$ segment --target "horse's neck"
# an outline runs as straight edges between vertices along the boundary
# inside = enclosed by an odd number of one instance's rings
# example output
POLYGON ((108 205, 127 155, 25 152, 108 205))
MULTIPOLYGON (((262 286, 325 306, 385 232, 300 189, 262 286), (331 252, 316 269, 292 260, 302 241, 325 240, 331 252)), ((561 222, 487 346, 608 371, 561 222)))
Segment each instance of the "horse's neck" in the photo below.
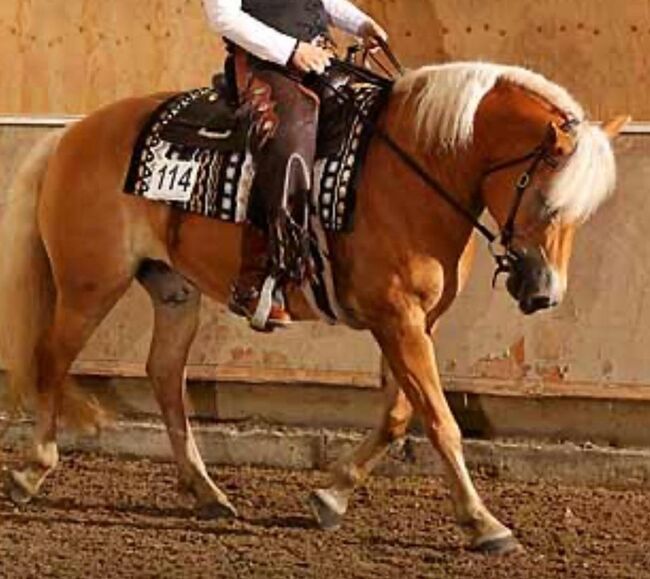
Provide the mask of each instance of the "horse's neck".
POLYGON ((494 165, 516 158, 538 146, 546 134, 550 122, 554 121, 561 125, 564 119, 561 112, 537 95, 522 87, 503 81, 493 88, 484 98, 477 111, 474 124, 474 140, 477 148, 494 165))
MULTIPOLYGON (((416 133, 413 108, 401 95, 393 95, 379 128, 413 161, 429 176, 444 189, 445 194, 450 196, 461 206, 478 218, 484 209, 480 194, 480 185, 483 175, 482 156, 472 146, 460 151, 446 152, 428 143, 424 137, 416 133)), ((440 233, 447 238, 450 231, 460 245, 464 247, 473 229, 467 219, 445 199, 443 194, 427 183, 394 152, 378 142, 377 147, 382 149, 385 160, 379 167, 393 166, 395 179, 387 178, 383 180, 376 179, 377 190, 370 195, 388 195, 388 201, 393 204, 397 213, 408 213, 415 222, 422 222, 425 228, 429 228, 434 236, 440 233), (395 181, 400 184, 400 194, 393 195, 395 181), (443 224, 442 230, 431 226, 436 222, 443 224)), ((375 171, 375 166, 368 169, 375 171)))
MULTIPOLYGON (((351 313, 352 318, 363 318, 367 313, 364 309, 368 303, 379 303, 390 284, 397 283, 430 303, 447 300, 461 283, 472 232, 471 224, 407 166, 378 136, 371 145, 358 192, 354 230, 350 233, 329 236, 337 295, 342 307, 351 313)), ((410 157, 468 207, 477 204, 472 196, 475 186, 469 155, 464 165, 456 158, 425 154, 415 137, 407 110, 400 110, 399 101, 392 100, 378 126, 410 157)))
MULTIPOLYGON (((381 303, 389 285, 416 297, 415 302, 428 304, 428 308, 441 312, 454 298, 466 279, 471 264, 473 227, 469 220, 420 177, 377 135, 372 142, 358 193, 355 229, 351 234, 330 236, 337 293, 342 306, 358 319, 366 315, 364 303, 381 303)), ((416 134, 413 106, 403 94, 391 97, 378 127, 431 177, 443 186, 446 192, 478 218, 483 209, 480 188, 489 155, 497 145, 504 149, 513 144, 493 142, 502 124, 512 125, 511 120, 499 107, 503 102, 500 94, 492 95, 480 115, 480 134, 462 150, 451 153, 439 152, 416 134)), ((510 154, 509 150, 498 154, 510 154)))

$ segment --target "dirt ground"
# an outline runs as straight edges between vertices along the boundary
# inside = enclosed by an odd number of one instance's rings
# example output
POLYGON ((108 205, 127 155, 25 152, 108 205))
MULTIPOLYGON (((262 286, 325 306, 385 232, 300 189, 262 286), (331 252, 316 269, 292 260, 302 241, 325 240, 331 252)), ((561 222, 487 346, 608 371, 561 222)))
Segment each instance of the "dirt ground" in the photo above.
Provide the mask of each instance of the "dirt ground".
POLYGON ((546 579, 559 577, 634 578, 650 577, 650 491, 617 491, 538 484, 511 484, 478 477, 477 484, 494 512, 514 528, 527 551, 499 559, 466 552, 462 535, 454 525, 446 490, 440 480, 427 478, 374 478, 356 497, 342 530, 326 533, 314 528, 304 501, 310 489, 324 481, 324 474, 250 468, 214 468, 210 471, 240 510, 240 520, 229 522, 196 519, 189 498, 178 495, 173 465, 68 454, 36 503, 20 509, 0 497, 0 577, 5 578, 166 578, 371 578, 398 577, 487 578, 494 577, 546 579))

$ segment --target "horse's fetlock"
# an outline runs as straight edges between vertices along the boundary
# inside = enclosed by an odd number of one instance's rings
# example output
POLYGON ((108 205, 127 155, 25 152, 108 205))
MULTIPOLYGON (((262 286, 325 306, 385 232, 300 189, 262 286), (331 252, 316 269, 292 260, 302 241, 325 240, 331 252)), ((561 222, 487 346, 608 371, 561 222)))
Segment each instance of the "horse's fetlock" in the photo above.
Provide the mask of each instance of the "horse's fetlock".
POLYGON ((408 421, 394 419, 390 418, 389 421, 387 430, 385 433, 385 440, 391 444, 396 443, 404 439, 406 435, 408 426, 408 421))
POLYGON ((53 469, 58 465, 59 459, 58 447, 55 442, 51 442, 37 445, 34 451, 34 459, 39 465, 46 469, 53 469))
POLYGON ((336 465, 332 469, 332 474, 338 484, 342 484, 346 487, 355 487, 362 483, 364 479, 363 475, 355 465, 346 463, 346 464, 341 463, 336 465))

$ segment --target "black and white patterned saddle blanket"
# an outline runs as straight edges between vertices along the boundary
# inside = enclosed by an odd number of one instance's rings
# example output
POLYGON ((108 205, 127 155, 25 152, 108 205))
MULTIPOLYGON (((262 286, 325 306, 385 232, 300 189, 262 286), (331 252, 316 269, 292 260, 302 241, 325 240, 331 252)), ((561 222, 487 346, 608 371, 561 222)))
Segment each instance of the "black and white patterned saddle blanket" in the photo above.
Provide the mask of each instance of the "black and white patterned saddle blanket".
MULTIPOLYGON (((239 223, 246 220, 256 170, 249 150, 218 151, 211 148, 173 143, 164 139, 161 132, 199 99, 215 100, 222 98, 220 92, 210 88, 201 88, 174 96, 159 107, 142 131, 134 150, 124 192, 167 203, 179 209, 230 222, 239 223)), ((357 184, 360 176, 362 165, 372 134, 372 128, 386 99, 387 89, 385 85, 359 81, 348 84, 345 88, 350 102, 339 105, 345 108, 345 126, 333 149, 317 161, 314 168, 312 199, 313 213, 319 216, 323 228, 328 231, 351 231, 353 224, 357 184)), ((321 118, 321 126, 327 123, 327 118, 321 118)))

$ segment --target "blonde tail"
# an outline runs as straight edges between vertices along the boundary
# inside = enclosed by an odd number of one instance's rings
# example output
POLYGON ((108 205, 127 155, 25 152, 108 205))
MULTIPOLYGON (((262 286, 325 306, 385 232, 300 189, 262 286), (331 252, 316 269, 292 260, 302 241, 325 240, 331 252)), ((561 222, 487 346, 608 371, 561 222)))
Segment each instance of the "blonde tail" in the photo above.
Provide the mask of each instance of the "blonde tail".
MULTIPOLYGON (((16 175, 8 197, 0 227, 0 360, 8 373, 9 408, 13 416, 18 411, 30 406, 34 396, 38 377, 36 360, 37 348, 41 338, 51 322, 56 296, 49 260, 37 223, 37 208, 42 181, 47 169, 48 163, 65 130, 58 130, 49 134, 32 149, 16 175)), ((88 415, 96 412, 95 405, 77 391, 66 388, 62 411, 73 425, 85 427, 87 420, 96 421, 88 415)))

